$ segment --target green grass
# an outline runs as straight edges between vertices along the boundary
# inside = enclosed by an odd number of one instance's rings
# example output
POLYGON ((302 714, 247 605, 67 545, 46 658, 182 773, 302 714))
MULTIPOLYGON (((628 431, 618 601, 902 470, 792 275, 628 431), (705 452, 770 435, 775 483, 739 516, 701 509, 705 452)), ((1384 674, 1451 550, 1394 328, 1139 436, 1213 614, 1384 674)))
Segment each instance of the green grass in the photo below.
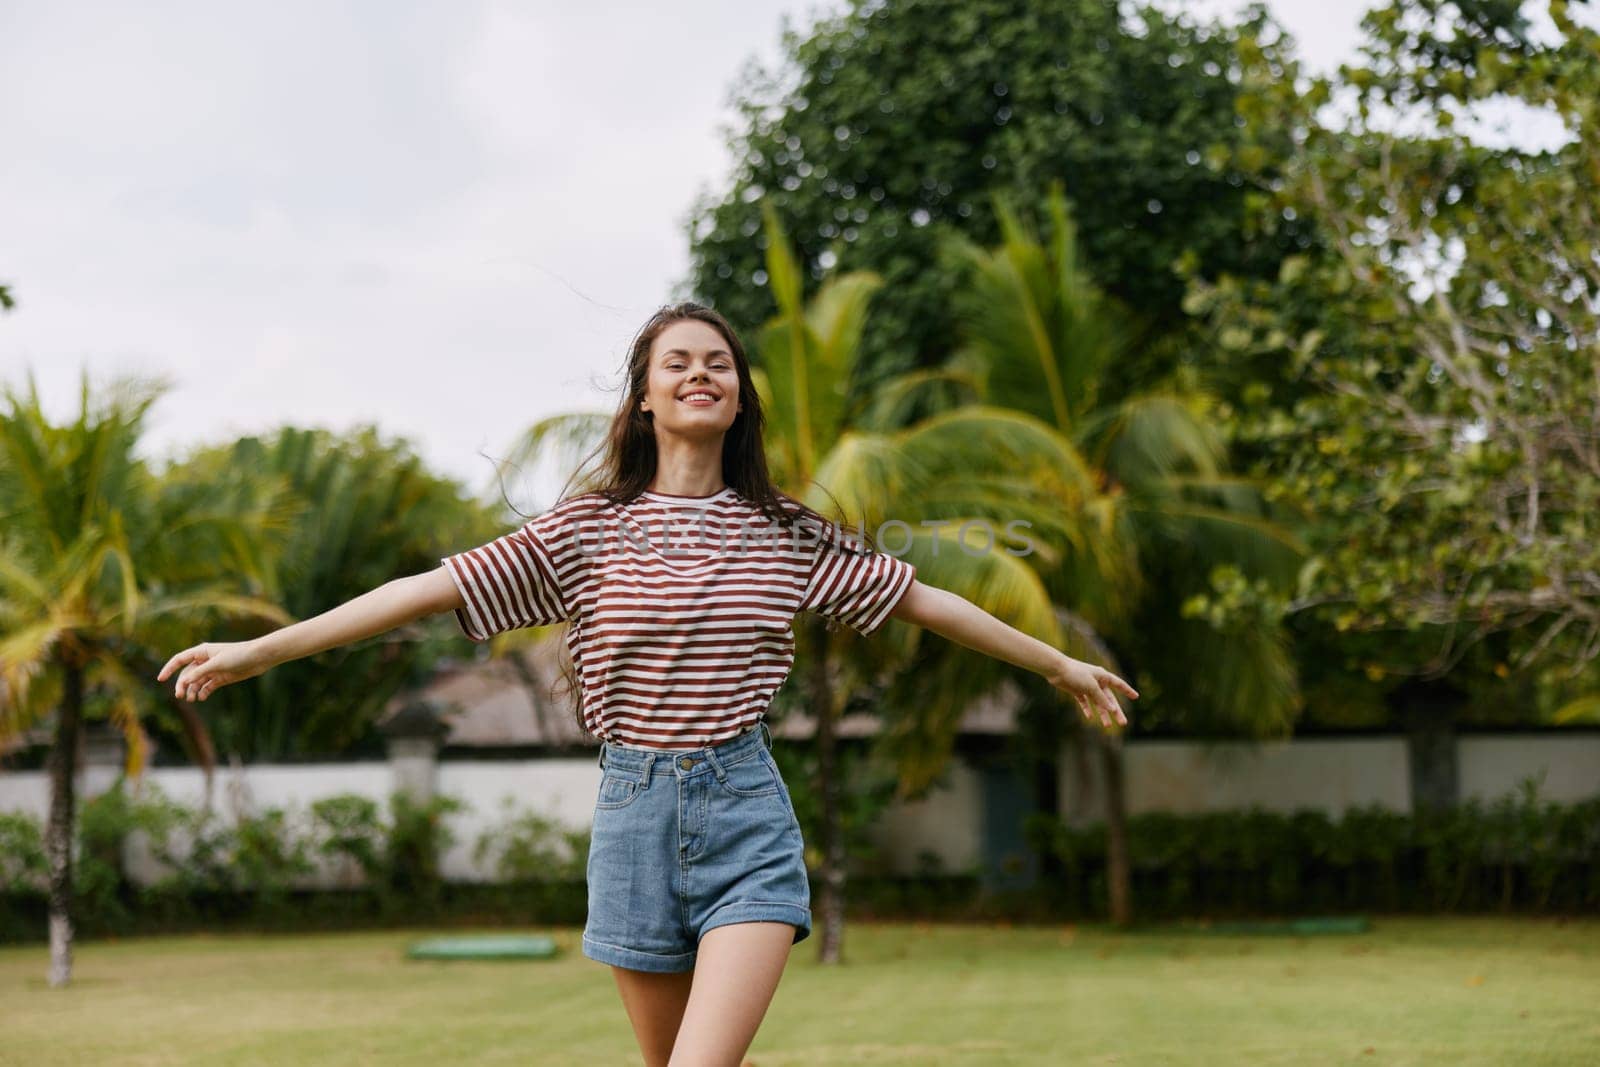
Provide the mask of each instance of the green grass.
MULTIPOLYGON (((1370 934, 1325 937, 1221 936, 1174 927, 1120 935, 1102 927, 1022 927, 852 923, 845 932, 846 966, 826 969, 815 962, 816 936, 797 948, 749 1058, 760 1067, 824 1064, 1006 1065, 1015 1064, 1572 1064, 1600 1062, 1600 921, 1378 919, 1370 934)), ((43 946, 0 949, 0 1062, 22 1064, 492 1064, 607 1065, 639 1062, 609 970, 579 955, 577 928, 552 928, 562 955, 549 961, 405 961, 405 945, 436 930, 303 937, 190 937, 91 942, 78 946, 72 987, 49 990, 43 946)))

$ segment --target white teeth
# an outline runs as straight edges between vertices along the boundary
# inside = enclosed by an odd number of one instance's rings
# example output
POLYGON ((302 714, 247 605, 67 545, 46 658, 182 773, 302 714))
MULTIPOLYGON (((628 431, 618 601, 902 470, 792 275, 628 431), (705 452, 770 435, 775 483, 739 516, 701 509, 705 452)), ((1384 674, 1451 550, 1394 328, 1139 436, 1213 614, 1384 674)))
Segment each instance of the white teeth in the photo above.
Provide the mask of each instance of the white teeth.
POLYGON ((691 394, 681 399, 688 401, 692 401, 698 399, 710 400, 714 402, 715 398, 708 394, 701 393, 691 394))

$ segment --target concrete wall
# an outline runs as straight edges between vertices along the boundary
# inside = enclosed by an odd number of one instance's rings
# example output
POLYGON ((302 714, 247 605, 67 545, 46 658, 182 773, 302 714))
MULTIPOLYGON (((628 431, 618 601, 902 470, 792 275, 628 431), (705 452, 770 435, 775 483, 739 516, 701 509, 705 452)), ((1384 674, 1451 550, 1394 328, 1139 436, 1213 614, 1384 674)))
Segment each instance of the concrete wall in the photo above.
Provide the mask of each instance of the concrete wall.
MULTIPOLYGON (((1124 748, 1129 814, 1152 812, 1193 813, 1258 808, 1280 812, 1311 808, 1337 814, 1351 807, 1378 805, 1398 811, 1410 811, 1407 748, 1402 738, 1296 740, 1258 744, 1229 742, 1209 744, 1180 741, 1132 742, 1124 748)), ((1095 756, 1081 762, 1069 748, 1061 756, 1060 810, 1076 823, 1102 820, 1104 812, 1100 767, 1095 756)))
MULTIPOLYGON (((1130 812, 1188 813, 1258 807, 1283 812, 1309 807, 1336 814, 1352 806, 1378 805, 1398 811, 1410 810, 1406 747, 1402 737, 1311 739, 1259 745, 1155 741, 1129 743, 1125 752, 1130 812)), ((468 808, 449 823, 458 840, 441 859, 446 878, 481 881, 493 877, 492 866, 477 864, 471 856, 480 834, 522 812, 535 811, 575 830, 588 828, 601 773, 594 757, 505 761, 448 760, 436 765, 431 788, 462 799, 468 808)), ((984 798, 979 772, 958 760, 925 799, 892 807, 871 833, 876 852, 857 870, 916 874, 923 852, 932 852, 946 872, 973 871, 981 861, 984 798)), ((1523 778, 1543 776, 1541 796, 1566 803, 1600 794, 1600 734, 1575 736, 1525 735, 1470 737, 1459 741, 1461 796, 1493 799, 1515 792, 1523 778)), ((429 777, 410 756, 404 761, 348 764, 260 765, 218 769, 212 802, 226 822, 243 812, 283 807, 298 826, 308 827, 310 804, 320 797, 355 792, 386 806, 391 790, 429 777)), ((1061 810, 1077 823, 1102 818, 1097 765, 1088 759, 1086 775, 1070 748, 1062 753, 1061 810)), ((44 772, 0 773, 0 811, 21 810, 43 819, 48 807, 48 784, 44 772)), ((180 803, 196 808, 204 802, 204 778, 196 768, 160 768, 148 771, 145 778, 180 803)), ((116 769, 97 764, 80 775, 80 797, 100 792, 114 780, 116 769)), ((161 869, 136 842, 127 855, 132 877, 148 883, 161 869)), ((355 872, 324 867, 306 884, 351 885, 355 872)))
POLYGON ((1461 799, 1478 798, 1489 802, 1519 789, 1519 783, 1529 777, 1541 780, 1539 797, 1564 804, 1586 799, 1600 793, 1600 734, 1567 736, 1534 735, 1461 738, 1458 742, 1458 774, 1461 799))

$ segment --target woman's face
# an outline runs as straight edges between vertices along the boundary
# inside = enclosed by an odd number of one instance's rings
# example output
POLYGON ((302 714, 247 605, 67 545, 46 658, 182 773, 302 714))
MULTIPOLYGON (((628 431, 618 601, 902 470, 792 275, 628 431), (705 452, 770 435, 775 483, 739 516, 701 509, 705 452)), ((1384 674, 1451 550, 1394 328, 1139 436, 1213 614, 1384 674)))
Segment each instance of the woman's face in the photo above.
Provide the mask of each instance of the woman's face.
POLYGON ((672 323, 657 334, 651 349, 645 396, 641 402, 642 409, 651 413, 658 432, 671 432, 691 436, 721 434, 732 425, 740 408, 739 381, 735 359, 721 333, 710 324, 690 318, 672 323))

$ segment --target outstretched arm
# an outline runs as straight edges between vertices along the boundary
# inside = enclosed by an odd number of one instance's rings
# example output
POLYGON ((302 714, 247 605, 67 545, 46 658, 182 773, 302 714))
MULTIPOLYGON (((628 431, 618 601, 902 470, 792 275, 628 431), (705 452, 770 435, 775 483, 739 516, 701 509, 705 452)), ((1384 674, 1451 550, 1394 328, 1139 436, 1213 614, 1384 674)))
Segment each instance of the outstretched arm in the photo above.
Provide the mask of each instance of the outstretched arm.
POLYGON ((1072 695, 1088 719, 1098 712, 1101 721, 1108 729, 1114 722, 1126 725, 1127 720, 1114 694, 1118 691, 1135 700, 1139 695, 1127 682, 1104 668, 1075 659, 1048 644, 1015 629, 959 595, 915 580, 890 614, 894 617, 924 628, 977 651, 1041 675, 1054 686, 1072 695))
POLYGON ((316 616, 295 623, 249 641, 199 644, 173 655, 156 677, 161 682, 181 666, 175 685, 175 696, 188 700, 204 700, 214 689, 260 674, 279 664, 383 633, 421 617, 463 606, 461 594, 442 565, 431 572, 395 579, 316 616))

